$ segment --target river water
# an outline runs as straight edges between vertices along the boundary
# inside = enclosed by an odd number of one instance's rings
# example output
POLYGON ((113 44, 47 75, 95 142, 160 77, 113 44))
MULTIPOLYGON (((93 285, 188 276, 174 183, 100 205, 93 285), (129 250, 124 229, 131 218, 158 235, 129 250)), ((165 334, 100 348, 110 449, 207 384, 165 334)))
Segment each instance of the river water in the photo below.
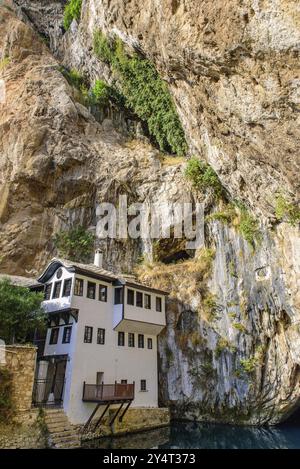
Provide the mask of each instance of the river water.
POLYGON ((188 422, 175 422, 169 427, 168 427, 126 436, 111 438, 104 438, 83 444, 87 448, 124 449, 152 449, 156 448, 163 449, 276 449, 281 448, 296 449, 300 449, 300 423, 286 424, 274 427, 239 427, 224 425, 218 425, 188 422))

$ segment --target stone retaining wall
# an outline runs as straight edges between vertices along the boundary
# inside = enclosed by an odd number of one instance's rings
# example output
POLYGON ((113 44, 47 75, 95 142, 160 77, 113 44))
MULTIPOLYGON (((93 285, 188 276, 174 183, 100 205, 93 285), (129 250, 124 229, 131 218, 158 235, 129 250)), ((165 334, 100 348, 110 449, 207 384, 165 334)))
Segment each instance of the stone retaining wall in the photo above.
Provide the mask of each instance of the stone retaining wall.
MULTIPOLYGON (((123 435, 131 433, 135 433, 157 428, 167 426, 170 424, 170 413, 168 408, 133 408, 128 410, 122 422, 119 422, 117 417, 111 429, 109 423, 117 409, 110 409, 105 418, 97 430, 84 433, 82 439, 85 440, 89 440, 102 437, 123 435)), ((97 414, 99 419, 102 410, 99 409, 97 414)), ((92 421, 96 423, 97 417, 92 421)), ((78 427, 78 431, 80 431, 80 427, 78 427)), ((93 422, 90 426, 93 427, 93 422)))
POLYGON ((47 445, 47 437, 44 426, 42 413, 37 409, 31 409, 36 357, 36 347, 14 345, 16 346, 6 346, 5 351, 5 360, 0 366, 6 368, 12 373, 12 400, 14 413, 11 422, 0 423, 0 448, 9 449, 20 448, 24 449, 29 448, 45 448, 47 445))
POLYGON ((30 411, 32 403, 32 396, 36 359, 36 352, 37 348, 32 346, 21 346, 17 345, 15 346, 6 346, 5 354, 6 362, 4 366, 12 372, 12 389, 13 387, 12 396, 13 402, 16 413, 30 411))

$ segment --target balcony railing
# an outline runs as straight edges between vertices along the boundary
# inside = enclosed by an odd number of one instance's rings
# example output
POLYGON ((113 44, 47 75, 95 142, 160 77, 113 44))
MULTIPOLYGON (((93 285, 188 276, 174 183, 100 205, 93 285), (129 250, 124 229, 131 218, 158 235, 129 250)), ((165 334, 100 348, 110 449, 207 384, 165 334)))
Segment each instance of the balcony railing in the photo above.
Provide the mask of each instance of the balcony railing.
POLYGON ((83 395, 82 400, 86 402, 112 402, 129 401, 134 399, 134 391, 135 387, 134 383, 132 384, 123 384, 119 383, 111 384, 102 384, 98 385, 92 384, 86 384, 84 381, 83 390, 83 395))

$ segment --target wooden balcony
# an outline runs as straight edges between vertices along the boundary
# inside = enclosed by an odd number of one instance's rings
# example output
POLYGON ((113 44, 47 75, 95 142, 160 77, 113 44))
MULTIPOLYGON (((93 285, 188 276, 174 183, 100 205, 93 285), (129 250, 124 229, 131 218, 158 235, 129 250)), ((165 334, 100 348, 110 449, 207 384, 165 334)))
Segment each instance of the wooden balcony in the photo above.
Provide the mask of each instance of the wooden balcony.
POLYGON ((135 384, 123 384, 119 383, 111 384, 102 384, 98 385, 92 384, 86 384, 84 381, 83 390, 83 395, 82 400, 85 402, 91 402, 104 404, 108 404, 129 402, 134 400, 135 384))

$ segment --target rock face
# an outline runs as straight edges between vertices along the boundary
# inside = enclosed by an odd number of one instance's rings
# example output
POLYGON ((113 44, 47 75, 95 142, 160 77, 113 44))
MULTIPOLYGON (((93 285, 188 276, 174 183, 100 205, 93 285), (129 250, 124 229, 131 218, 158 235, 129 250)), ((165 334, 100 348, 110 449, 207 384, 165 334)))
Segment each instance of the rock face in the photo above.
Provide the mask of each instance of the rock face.
MULTIPOLYGON (((208 221, 205 232, 205 243, 213 252, 210 271, 204 276, 198 275, 195 267, 176 277, 177 291, 170 300, 167 328, 159 339, 161 402, 171 406, 174 416, 189 419, 255 424, 276 423, 287 417, 300 403, 300 249, 299 228, 284 223, 268 226, 274 219, 274 193, 283 190, 297 201, 299 194, 299 87, 300 12, 295 1, 239 1, 147 0, 84 0, 80 24, 74 21, 66 34, 62 28, 63 1, 18 0, 1 7, 0 54, 10 58, 0 72, 6 84, 7 98, 0 115, 0 227, 1 271, 16 274, 36 273, 42 269, 54 252, 51 236, 59 229, 78 223, 95 230, 97 204, 102 201, 115 203, 119 194, 126 194, 130 202, 195 201, 203 197, 189 187, 183 175, 184 163, 167 161, 144 137, 130 134, 122 113, 96 120, 59 71, 59 64, 80 70, 92 82, 97 78, 111 79, 109 67, 97 60, 92 50, 93 32, 97 27, 109 35, 116 34, 130 46, 138 48, 151 59, 169 86, 185 131, 191 153, 206 159, 218 174, 230 198, 245 202, 257 216, 261 216, 261 241, 254 250, 234 227, 216 220, 208 221), (189 289, 189 275, 193 275, 194 289, 189 289), (204 314, 207 305, 213 314, 204 314)), ((142 254, 153 251, 154 247, 135 240, 111 241, 103 243, 107 267, 131 271, 142 254)), ((216 203, 210 210, 219 210, 216 203)), ((149 274, 149 282, 156 282, 149 274)))

